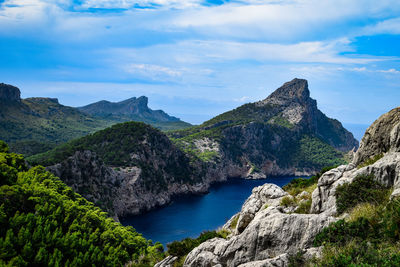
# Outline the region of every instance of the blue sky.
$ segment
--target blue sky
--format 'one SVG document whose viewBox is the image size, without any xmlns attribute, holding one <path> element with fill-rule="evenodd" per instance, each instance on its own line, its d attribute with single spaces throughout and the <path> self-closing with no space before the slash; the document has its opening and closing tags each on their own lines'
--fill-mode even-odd
<svg viewBox="0 0 400 267">
<path fill-rule="evenodd" d="M 329 116 L 348 124 L 370 124 L 380 115 L 400 104 L 400 0 L 367 1 L 355 0 L 239 0 L 235 1 L 167 0 L 0 0 L 0 81 L 21 87 L 23 97 L 40 96 L 57 97 L 64 105 L 79 106 L 103 99 L 117 101 L 131 97 L 145 95 L 150 98 L 149 106 L 154 109 L 161 109 L 192 123 L 199 123 L 216 115 L 245 103 L 263 99 L 282 84 L 296 77 L 308 79 L 312 97 L 317 100 L 320 109 Z"/>
</svg>

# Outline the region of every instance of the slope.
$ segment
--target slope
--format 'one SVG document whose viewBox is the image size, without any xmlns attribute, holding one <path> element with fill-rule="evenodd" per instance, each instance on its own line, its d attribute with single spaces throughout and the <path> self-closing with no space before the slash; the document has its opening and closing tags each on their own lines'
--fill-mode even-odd
<svg viewBox="0 0 400 267">
<path fill-rule="evenodd" d="M 39 166 L 28 169 L 22 156 L 12 153 L 8 153 L 8 147 L 0 140 L 0 266 L 123 266 L 130 261 L 134 267 L 138 264 L 151 265 L 162 256 L 162 247 L 159 243 L 154 245 L 139 234 L 131 227 L 124 227 L 110 218 L 101 210 L 74 192 L 59 179 Z"/>
</svg>

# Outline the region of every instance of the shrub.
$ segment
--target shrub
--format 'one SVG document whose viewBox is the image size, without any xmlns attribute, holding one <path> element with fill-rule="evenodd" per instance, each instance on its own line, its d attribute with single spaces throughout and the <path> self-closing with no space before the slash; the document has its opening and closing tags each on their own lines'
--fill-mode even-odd
<svg viewBox="0 0 400 267">
<path fill-rule="evenodd" d="M 357 166 L 358 169 L 368 166 L 373 164 L 379 160 L 384 156 L 382 152 L 381 154 L 375 155 L 375 156 L 370 158 L 366 160 L 362 163 Z"/>
<path fill-rule="evenodd" d="M 293 197 L 287 196 L 286 196 L 282 198 L 280 204 L 280 205 L 285 207 L 294 206 L 296 205 L 296 203 Z"/>
<path fill-rule="evenodd" d="M 167 245 L 168 250 L 168 254 L 179 257 L 175 265 L 173 266 L 182 266 L 184 259 L 189 252 L 202 243 L 208 240 L 216 237 L 225 238 L 226 238 L 227 234 L 226 233 L 228 232 L 222 231 L 217 232 L 215 231 L 206 231 L 202 233 L 201 232 L 200 236 L 194 239 L 192 238 L 186 238 L 180 241 L 175 241 L 168 244 Z"/>
<path fill-rule="evenodd" d="M 373 175 L 361 175 L 356 177 L 352 183 L 347 183 L 337 187 L 336 192 L 336 202 L 337 210 L 338 214 L 341 214 L 350 208 L 355 206 L 361 203 L 368 203 L 379 204 L 387 201 L 389 189 L 384 186 L 375 180 Z"/>
<path fill-rule="evenodd" d="M 310 198 L 309 200 L 303 201 L 300 203 L 298 207 L 295 211 L 295 213 L 306 214 L 310 213 L 310 212 L 312 201 Z"/>
<path fill-rule="evenodd" d="M 289 256 L 288 262 L 288 266 L 291 267 L 297 267 L 304 266 L 306 263 L 306 259 L 304 257 L 305 251 L 301 250 L 298 251 L 298 252 L 294 254 Z"/>
<path fill-rule="evenodd" d="M 230 226 L 231 229 L 235 229 L 237 225 L 239 217 L 239 215 L 235 215 L 235 216 L 232 220 Z"/>
</svg>

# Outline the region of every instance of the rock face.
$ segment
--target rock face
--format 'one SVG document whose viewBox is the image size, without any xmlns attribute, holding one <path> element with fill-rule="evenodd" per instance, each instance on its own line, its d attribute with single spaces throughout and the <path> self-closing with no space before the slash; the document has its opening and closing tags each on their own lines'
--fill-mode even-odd
<svg viewBox="0 0 400 267">
<path fill-rule="evenodd" d="M 239 266 L 243 267 L 270 266 L 289 266 L 289 257 L 300 250 L 306 251 L 305 256 L 309 258 L 320 255 L 322 248 L 313 248 L 312 243 L 317 233 L 337 219 L 336 199 L 335 195 L 336 189 L 339 185 L 352 182 L 359 175 L 374 175 L 375 179 L 384 185 L 393 187 L 392 198 L 400 195 L 400 156 L 398 138 L 400 134 L 399 121 L 399 109 L 395 109 L 379 118 L 367 131 L 357 155 L 352 164 L 340 166 L 325 173 L 319 178 L 317 187 L 312 194 L 311 214 L 300 214 L 292 213 L 294 209 L 289 209 L 281 206 L 281 198 L 288 197 L 287 193 L 275 185 L 267 184 L 253 189 L 252 195 L 245 202 L 240 212 L 232 217 L 223 227 L 231 232 L 227 239 L 215 238 L 205 242 L 190 252 L 185 261 L 184 266 Z M 382 153 L 384 153 L 382 158 L 367 166 L 357 169 L 357 164 Z M 299 195 L 306 195 L 305 191 Z"/>
<path fill-rule="evenodd" d="M 316 248 L 312 248 L 312 243 L 317 233 L 337 219 L 331 216 L 312 214 L 293 214 L 284 211 L 284 208 L 280 204 L 281 199 L 288 195 L 278 186 L 271 184 L 266 184 L 254 189 L 251 196 L 247 200 L 238 214 L 232 218 L 238 217 L 237 225 L 232 228 L 232 219 L 223 227 L 235 233 L 227 240 L 220 238 L 215 238 L 209 241 L 203 243 L 192 251 L 187 257 L 183 266 L 287 266 L 288 256 L 291 254 L 297 253 L 300 248 L 316 252 Z"/>
<path fill-rule="evenodd" d="M 357 165 L 374 156 L 391 151 L 392 152 L 400 152 L 400 108 L 396 108 L 383 115 L 372 124 L 367 130 L 360 144 L 360 148 L 355 155 L 353 163 Z"/>
<path fill-rule="evenodd" d="M 16 102 L 20 102 L 21 100 L 20 95 L 20 91 L 17 87 L 10 85 L 2 83 L 0 83 L 0 101 Z"/>
<path fill-rule="evenodd" d="M 38 158 L 36 163 L 48 166 L 47 169 L 59 177 L 68 185 L 72 187 L 79 193 L 116 217 L 138 214 L 169 203 L 172 197 L 179 194 L 197 194 L 206 192 L 212 180 L 207 180 L 200 174 L 201 168 L 192 165 L 186 155 L 174 146 L 165 134 L 143 123 L 130 122 L 128 123 L 118 124 L 89 136 L 74 141 L 67 146 L 52 151 L 42 159 Z"/>
<path fill-rule="evenodd" d="M 206 159 L 210 162 L 217 164 L 215 168 L 221 170 L 221 174 L 226 177 L 261 178 L 268 176 L 291 175 L 310 175 L 329 165 L 343 164 L 342 153 L 358 147 L 358 143 L 351 134 L 336 120 L 326 117 L 317 107 L 316 101 L 310 97 L 310 93 L 307 81 L 302 79 L 294 79 L 280 87 L 264 100 L 258 102 L 246 104 L 228 112 L 222 114 L 198 126 L 171 134 L 180 146 L 195 152 L 201 155 L 207 153 L 215 156 Z"/>
</svg>

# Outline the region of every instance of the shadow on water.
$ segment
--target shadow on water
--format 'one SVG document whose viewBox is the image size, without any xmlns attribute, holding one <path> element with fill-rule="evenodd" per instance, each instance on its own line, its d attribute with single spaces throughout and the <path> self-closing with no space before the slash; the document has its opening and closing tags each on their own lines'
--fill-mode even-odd
<svg viewBox="0 0 400 267">
<path fill-rule="evenodd" d="M 160 242 L 164 245 L 175 240 L 180 240 L 187 237 L 197 237 L 203 230 L 214 230 L 221 226 L 236 213 L 240 210 L 243 203 L 250 195 L 253 188 L 268 183 L 273 183 L 279 186 L 283 186 L 296 177 L 274 177 L 272 178 L 257 180 L 248 180 L 236 178 L 231 178 L 226 182 L 214 184 L 210 189 L 209 193 L 205 195 L 186 195 L 175 198 L 170 205 L 151 211 L 142 215 L 130 216 L 121 219 L 122 225 L 130 225 L 134 227 L 138 233 L 142 233 L 145 238 Z"/>
</svg>

